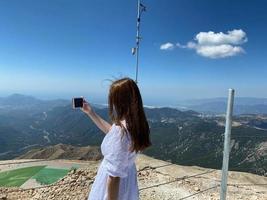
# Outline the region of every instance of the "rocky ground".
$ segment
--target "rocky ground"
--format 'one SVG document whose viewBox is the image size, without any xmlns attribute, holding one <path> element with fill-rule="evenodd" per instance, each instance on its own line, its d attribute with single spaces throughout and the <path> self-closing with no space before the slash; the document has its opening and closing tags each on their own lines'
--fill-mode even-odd
<svg viewBox="0 0 267 200">
<path fill-rule="evenodd" d="M 207 200 L 219 200 L 220 171 L 197 167 L 189 167 L 176 165 L 149 157 L 143 155 L 139 155 L 137 160 L 138 176 L 138 181 L 140 192 L 140 199 L 143 200 L 183 200 L 181 199 L 196 200 L 204 199 Z M 99 161 L 88 162 L 87 160 L 88 165 L 77 170 L 73 170 L 65 177 L 56 183 L 51 185 L 25 189 L 19 188 L 0 188 L 0 200 L 41 200 L 45 199 L 58 200 L 86 200 L 95 177 L 99 163 Z M 263 177 L 248 173 L 230 172 L 229 177 L 228 195 L 227 199 L 232 200 L 267 200 L 267 177 Z"/>
</svg>

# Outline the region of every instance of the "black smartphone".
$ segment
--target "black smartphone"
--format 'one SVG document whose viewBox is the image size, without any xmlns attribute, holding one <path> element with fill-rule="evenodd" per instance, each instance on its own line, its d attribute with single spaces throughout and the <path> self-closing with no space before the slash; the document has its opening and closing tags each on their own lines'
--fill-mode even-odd
<svg viewBox="0 0 267 200">
<path fill-rule="evenodd" d="M 76 97 L 72 99 L 72 102 L 73 108 L 82 108 L 83 106 L 84 98 L 82 97 Z"/>
</svg>

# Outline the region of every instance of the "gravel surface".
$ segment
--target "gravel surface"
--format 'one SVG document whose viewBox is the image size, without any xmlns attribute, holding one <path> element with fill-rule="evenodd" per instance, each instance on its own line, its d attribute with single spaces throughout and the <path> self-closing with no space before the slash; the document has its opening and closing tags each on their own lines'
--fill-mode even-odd
<svg viewBox="0 0 267 200">
<path fill-rule="evenodd" d="M 219 200 L 220 171 L 205 168 L 181 166 L 158 160 L 143 155 L 139 155 L 137 161 L 138 173 L 138 183 L 140 191 L 140 200 L 177 200 L 181 199 L 192 200 Z M 89 161 L 84 163 L 80 169 L 71 171 L 68 175 L 56 183 L 45 187 L 31 189 L 13 188 L 0 188 L 0 200 L 8 199 L 9 200 L 39 200 L 43 199 L 60 200 L 86 200 L 90 191 L 93 182 L 100 162 L 93 162 Z M 228 200 L 267 200 L 267 189 L 266 185 L 256 186 L 251 186 L 239 185 L 242 184 L 267 184 L 267 177 L 263 177 L 247 173 L 231 172 L 229 174 Z M 83 161 L 78 161 L 76 162 L 80 163 Z"/>
</svg>

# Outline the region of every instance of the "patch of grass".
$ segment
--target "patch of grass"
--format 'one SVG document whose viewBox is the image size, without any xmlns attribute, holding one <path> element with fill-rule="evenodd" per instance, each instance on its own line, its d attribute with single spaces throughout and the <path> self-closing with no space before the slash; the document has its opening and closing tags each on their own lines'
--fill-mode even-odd
<svg viewBox="0 0 267 200">
<path fill-rule="evenodd" d="M 51 184 L 57 181 L 61 178 L 65 176 L 69 171 L 68 169 L 62 169 L 48 168 L 44 168 L 41 170 L 31 178 L 37 179 L 36 180 L 36 181 L 43 185 L 46 185 Z"/>
<path fill-rule="evenodd" d="M 30 178 L 44 168 L 46 166 L 35 166 L 33 167 L 20 168 L 18 169 L 2 172 L 0 174 L 0 186 L 11 187 L 18 187 L 22 185 L 24 183 Z"/>
</svg>

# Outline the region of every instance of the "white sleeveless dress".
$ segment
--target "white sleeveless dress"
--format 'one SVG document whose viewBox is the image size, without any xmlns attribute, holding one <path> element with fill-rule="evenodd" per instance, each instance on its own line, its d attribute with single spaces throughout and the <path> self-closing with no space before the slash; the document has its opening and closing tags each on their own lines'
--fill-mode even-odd
<svg viewBox="0 0 267 200">
<path fill-rule="evenodd" d="M 136 153 L 134 152 L 130 152 L 129 148 L 131 144 L 131 139 L 128 131 L 126 134 L 125 132 L 122 138 L 122 128 L 114 123 L 113 123 L 111 128 L 104 138 L 101 145 L 101 151 L 104 157 L 99 167 L 96 177 L 89 194 L 88 200 L 107 200 L 107 180 L 108 176 L 120 177 L 119 194 L 118 200 L 139 200 L 139 195 L 137 179 L 137 172 L 135 163 Z M 121 123 L 126 127 L 125 119 Z"/>
</svg>

